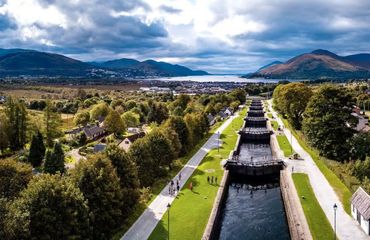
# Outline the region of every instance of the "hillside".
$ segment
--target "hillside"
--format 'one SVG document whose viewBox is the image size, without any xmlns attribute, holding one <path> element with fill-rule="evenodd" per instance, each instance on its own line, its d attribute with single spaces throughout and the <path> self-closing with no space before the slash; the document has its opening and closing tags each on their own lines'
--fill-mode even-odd
<svg viewBox="0 0 370 240">
<path fill-rule="evenodd" d="M 276 64 L 263 68 L 254 73 L 249 77 L 258 77 L 282 79 L 326 79 L 324 78 L 333 79 L 358 79 L 370 77 L 370 54 L 358 54 L 347 56 L 339 56 L 329 51 L 320 49 L 312 52 L 303 54 L 295 57 L 289 60 L 284 63 Z"/>
<path fill-rule="evenodd" d="M 119 78 L 141 78 L 164 77 L 186 76 L 197 75 L 206 75 L 209 73 L 202 71 L 194 71 L 186 67 L 179 65 L 175 65 L 164 62 L 158 62 L 153 60 L 149 60 L 142 62 L 132 59 L 120 59 L 103 62 L 84 62 L 58 54 L 42 52 L 24 49 L 0 49 L 0 77 L 38 76 L 55 77 L 70 77 Z"/>
</svg>

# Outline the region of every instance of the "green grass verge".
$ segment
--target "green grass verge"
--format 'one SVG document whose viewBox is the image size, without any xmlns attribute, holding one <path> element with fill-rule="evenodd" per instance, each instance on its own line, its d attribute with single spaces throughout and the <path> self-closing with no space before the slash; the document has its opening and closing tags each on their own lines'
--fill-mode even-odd
<svg viewBox="0 0 370 240">
<path fill-rule="evenodd" d="M 314 240 L 316 239 L 320 240 L 333 239 L 334 236 L 332 228 L 326 216 L 318 202 L 316 198 L 312 188 L 310 184 L 308 175 L 303 173 L 293 173 L 292 175 L 295 186 L 307 220 L 309 227 L 311 233 Z"/>
<path fill-rule="evenodd" d="M 211 150 L 206 156 L 190 178 L 189 179 L 173 203 L 170 210 L 170 239 L 179 239 L 184 240 L 201 239 L 209 217 L 218 189 L 218 184 L 211 185 L 212 184 L 207 183 L 207 176 L 217 177 L 219 183 L 222 178 L 224 172 L 220 165 L 220 161 L 228 157 L 230 152 L 234 149 L 237 138 L 237 131 L 242 125 L 246 111 L 244 110 L 239 116 L 233 120 L 233 123 L 228 126 L 221 135 L 222 146 L 219 151 L 216 149 Z M 155 240 L 162 239 L 166 239 L 168 234 L 168 227 L 167 222 L 168 216 L 168 212 L 166 212 L 162 219 L 158 224 L 152 233 L 149 239 Z M 193 192 L 188 188 L 191 181 L 194 187 Z"/>
<path fill-rule="evenodd" d="M 279 126 L 277 122 L 278 121 L 270 121 L 271 123 L 271 125 L 275 131 L 277 131 Z"/>
<path fill-rule="evenodd" d="M 304 135 L 300 132 L 297 131 L 292 128 L 288 121 L 280 116 L 280 118 L 283 122 L 285 126 L 290 129 L 300 145 L 308 153 L 309 153 L 312 158 L 316 164 L 336 193 L 342 203 L 347 214 L 351 215 L 350 202 L 351 197 L 352 193 L 349 189 L 339 178 L 333 171 L 329 169 L 325 162 L 325 159 L 320 156 L 318 150 L 311 148 L 306 141 Z"/>
<path fill-rule="evenodd" d="M 283 152 L 285 157 L 289 157 L 290 156 L 293 154 L 292 150 L 291 145 L 288 140 L 286 136 L 284 135 L 276 135 L 278 143 L 280 148 Z"/>
<path fill-rule="evenodd" d="M 267 113 L 268 118 L 272 119 L 273 116 L 272 113 Z"/>
</svg>

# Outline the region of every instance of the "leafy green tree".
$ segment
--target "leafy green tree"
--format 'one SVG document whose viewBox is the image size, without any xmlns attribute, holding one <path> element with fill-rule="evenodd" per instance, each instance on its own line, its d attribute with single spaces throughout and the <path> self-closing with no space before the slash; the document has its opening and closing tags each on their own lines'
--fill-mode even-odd
<svg viewBox="0 0 370 240">
<path fill-rule="evenodd" d="M 308 139 L 313 146 L 320 150 L 321 154 L 332 159 L 339 160 L 343 160 L 348 159 L 350 152 L 350 145 L 349 141 L 352 137 L 354 133 L 353 126 L 355 126 L 357 119 L 351 115 L 354 102 L 352 96 L 343 88 L 333 85 L 323 85 L 314 93 L 309 102 L 304 113 L 303 130 Z"/>
<path fill-rule="evenodd" d="M 244 103 L 246 100 L 246 93 L 244 89 L 238 88 L 239 89 L 234 89 L 230 94 L 230 95 L 234 100 L 235 101 L 239 101 L 240 103 Z"/>
<path fill-rule="evenodd" d="M 6 198 L 10 199 L 16 197 L 20 191 L 25 188 L 32 177 L 32 169 L 31 165 L 24 163 L 18 162 L 14 160 L 8 159 L 0 160 L 0 198 Z"/>
<path fill-rule="evenodd" d="M 45 155 L 45 148 L 43 140 L 43 138 L 40 132 L 38 132 L 37 136 L 34 135 L 31 142 L 29 154 L 29 162 L 31 163 L 33 167 L 37 167 L 40 166 Z"/>
<path fill-rule="evenodd" d="M 122 149 L 121 149 L 115 145 L 110 145 L 106 152 L 108 157 L 112 164 L 115 168 L 118 176 L 120 180 L 120 184 L 123 194 L 123 198 L 127 202 L 123 206 L 122 213 L 123 211 L 124 217 L 128 215 L 131 209 L 137 202 L 139 198 L 139 190 L 140 185 L 139 183 L 137 167 L 135 163 L 131 158 L 131 156 Z"/>
<path fill-rule="evenodd" d="M 137 127 L 140 123 L 140 115 L 131 111 L 129 111 L 122 114 L 121 117 L 125 125 L 125 126 L 130 127 Z"/>
<path fill-rule="evenodd" d="M 97 120 L 101 117 L 105 117 L 109 114 L 110 110 L 110 109 L 107 104 L 103 102 L 104 103 L 100 103 L 94 106 L 90 112 L 91 117 L 92 118 L 90 119 Z"/>
<path fill-rule="evenodd" d="M 88 203 L 92 218 L 91 225 L 93 229 L 93 239 L 109 239 L 114 232 L 121 224 L 123 214 L 121 210 L 126 203 L 123 197 L 120 185 L 120 180 L 113 166 L 106 156 L 99 154 L 89 158 L 85 161 L 81 161 L 76 164 L 75 168 L 72 172 L 71 177 L 83 194 Z"/>
<path fill-rule="evenodd" d="M 86 134 L 83 132 L 81 132 L 77 137 L 79 145 L 81 146 L 86 144 L 87 140 L 88 140 Z"/>
<path fill-rule="evenodd" d="M 233 101 L 230 105 L 231 108 L 234 112 L 238 110 L 238 108 L 241 103 L 238 99 L 237 101 Z"/>
<path fill-rule="evenodd" d="M 151 122 L 155 122 L 159 124 L 160 124 L 164 121 L 169 117 L 168 109 L 165 104 L 156 102 L 154 103 L 149 104 L 149 107 L 150 109 L 148 113 L 147 119 L 149 123 Z"/>
<path fill-rule="evenodd" d="M 150 186 L 153 184 L 153 180 L 157 175 L 160 170 L 161 170 L 159 165 L 157 164 L 153 158 L 153 156 L 149 150 L 149 145 L 147 140 L 145 137 L 135 141 L 130 147 L 129 152 L 129 154 L 132 159 L 136 164 L 138 169 L 138 174 L 141 186 L 146 187 Z"/>
<path fill-rule="evenodd" d="M 172 169 L 172 164 L 175 158 L 173 146 L 171 145 L 170 140 L 166 138 L 166 137 L 162 132 L 157 129 L 155 129 L 146 136 L 146 140 L 148 141 L 148 145 L 149 149 L 148 150 L 153 157 L 155 164 L 161 167 L 167 166 L 170 169 Z M 158 175 L 165 175 L 166 173 L 167 172 L 162 170 L 161 172 L 157 171 Z"/>
<path fill-rule="evenodd" d="M 5 115 L 1 114 L 0 115 L 0 154 L 6 149 L 9 147 L 8 130 L 8 128 Z"/>
<path fill-rule="evenodd" d="M 366 157 L 370 157 L 370 132 L 366 132 L 368 133 L 358 133 L 352 137 L 351 141 L 350 142 L 352 147 L 351 149 L 352 159 L 366 160 L 365 159 Z"/>
<path fill-rule="evenodd" d="M 46 141 L 48 146 L 52 146 L 53 144 L 53 139 L 54 139 L 61 136 L 62 132 L 60 128 L 61 124 L 61 118 L 60 114 L 56 111 L 56 109 L 53 105 L 50 100 L 47 100 L 45 109 L 44 110 L 44 121 L 45 131 Z"/>
<path fill-rule="evenodd" d="M 111 110 L 105 119 L 104 124 L 104 126 L 107 131 L 116 135 L 119 135 L 123 133 L 126 129 L 125 123 L 124 123 L 119 114 L 119 113 L 113 110 Z"/>
<path fill-rule="evenodd" d="M 185 154 L 189 149 L 192 145 L 190 137 L 190 132 L 183 118 L 178 116 L 172 116 L 165 122 L 164 127 L 168 128 L 172 128 L 178 135 L 181 145 L 182 146 L 180 154 Z"/>
<path fill-rule="evenodd" d="M 44 239 L 90 239 L 89 209 L 83 195 L 80 190 L 64 177 L 57 175 L 40 174 L 40 176 L 33 178 L 26 189 L 21 193 L 19 198 L 14 201 L 8 208 L 9 211 L 5 219 L 5 231 L 8 239 L 29 239 L 33 240 Z"/>
<path fill-rule="evenodd" d="M 5 226 L 5 217 L 7 213 L 7 208 L 8 202 L 6 198 L 2 198 L 0 197 L 0 230 L 0 239 L 6 239 Z"/>
<path fill-rule="evenodd" d="M 24 147 L 26 142 L 27 120 L 27 113 L 26 108 L 24 102 L 20 101 L 15 101 L 9 96 L 5 105 L 5 111 L 6 119 L 7 123 L 8 139 L 10 143 L 10 148 L 13 150 L 18 150 Z"/>
<path fill-rule="evenodd" d="M 283 115 L 287 117 L 289 121 L 295 129 L 301 129 L 302 119 L 303 121 L 302 115 L 305 109 L 312 94 L 311 88 L 306 85 L 302 83 L 296 82 L 298 83 L 290 83 L 277 88 L 274 90 L 278 92 L 275 97 L 276 97 L 275 103 L 278 108 L 277 108 Z"/>
<path fill-rule="evenodd" d="M 89 123 L 90 119 L 90 113 L 87 111 L 83 111 L 81 112 L 80 112 L 75 116 L 73 121 L 76 126 L 80 125 L 85 126 Z"/>
<path fill-rule="evenodd" d="M 44 172 L 52 174 L 60 173 L 64 173 L 65 171 L 65 157 L 64 152 L 60 143 L 58 142 L 56 143 L 55 143 L 53 151 L 47 151 L 44 166 Z"/>
<path fill-rule="evenodd" d="M 172 146 L 174 156 L 175 160 L 180 154 L 182 147 L 179 137 L 175 130 L 174 130 L 171 128 L 167 128 L 162 125 L 160 128 L 160 130 L 164 136 L 168 139 Z"/>
</svg>

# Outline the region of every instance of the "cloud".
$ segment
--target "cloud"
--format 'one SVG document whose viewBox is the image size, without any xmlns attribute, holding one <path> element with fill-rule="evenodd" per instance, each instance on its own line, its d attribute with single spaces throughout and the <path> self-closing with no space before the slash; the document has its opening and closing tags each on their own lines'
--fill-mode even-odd
<svg viewBox="0 0 370 240">
<path fill-rule="evenodd" d="M 67 1 L 49 0 L 0 0 L 0 43 L 3 48 L 21 47 L 61 53 L 83 60 L 100 60 L 124 57 L 132 57 L 141 60 L 150 58 L 167 60 L 216 73 L 243 73 L 256 70 L 261 66 L 275 60 L 286 60 L 293 56 L 319 48 L 327 49 L 340 54 L 344 54 L 369 51 L 370 28 L 369 1 L 365 0 L 344 1 L 340 0 L 279 0 L 204 0 L 200 1 L 188 0 L 179 1 L 157 0 L 114 0 L 110 1 L 100 0 L 71 0 Z"/>
</svg>

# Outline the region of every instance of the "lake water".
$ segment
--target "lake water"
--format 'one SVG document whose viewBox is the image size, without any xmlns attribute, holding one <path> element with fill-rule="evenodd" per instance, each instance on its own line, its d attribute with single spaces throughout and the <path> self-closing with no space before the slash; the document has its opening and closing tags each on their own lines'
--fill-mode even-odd
<svg viewBox="0 0 370 240">
<path fill-rule="evenodd" d="M 255 83 L 261 82 L 264 83 L 275 83 L 281 80 L 277 79 L 251 79 L 241 78 L 240 76 L 234 75 L 205 75 L 203 76 L 192 76 L 180 77 L 160 78 L 159 78 L 155 80 L 170 81 L 184 81 L 205 82 L 236 82 Z"/>
</svg>

